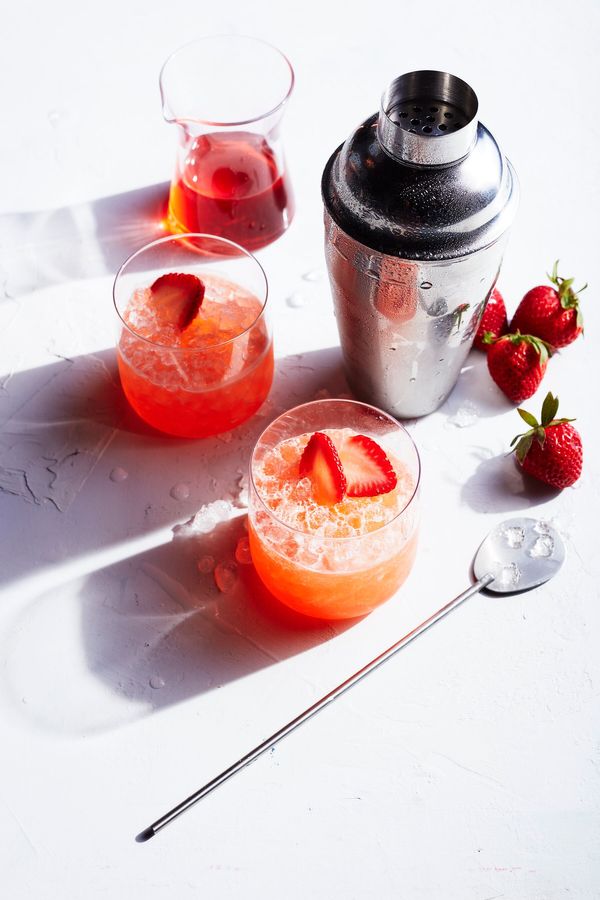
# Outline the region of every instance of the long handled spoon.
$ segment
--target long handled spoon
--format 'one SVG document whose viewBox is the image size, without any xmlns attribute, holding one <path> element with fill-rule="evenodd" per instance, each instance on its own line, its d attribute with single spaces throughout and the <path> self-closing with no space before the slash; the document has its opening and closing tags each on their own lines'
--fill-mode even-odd
<svg viewBox="0 0 600 900">
<path fill-rule="evenodd" d="M 565 547 L 558 533 L 548 523 L 530 518 L 516 518 L 506 520 L 492 530 L 476 552 L 473 568 L 476 582 L 425 620 L 362 668 L 294 718 L 141 832 L 135 839 L 139 842 L 147 841 L 175 819 L 328 705 L 470 598 L 485 588 L 498 593 L 515 593 L 536 587 L 551 579 L 561 567 L 565 557 Z"/>
</svg>

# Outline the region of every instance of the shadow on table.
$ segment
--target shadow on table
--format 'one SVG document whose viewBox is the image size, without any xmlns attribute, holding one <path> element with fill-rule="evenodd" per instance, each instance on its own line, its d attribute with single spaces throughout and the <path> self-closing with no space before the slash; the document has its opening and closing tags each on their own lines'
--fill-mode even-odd
<svg viewBox="0 0 600 900">
<path fill-rule="evenodd" d="M 11 641 L 12 668 L 22 669 L 22 679 L 12 686 L 15 701 L 22 697 L 21 711 L 38 727 L 53 733 L 81 735 L 104 732 L 127 724 L 151 713 L 219 688 L 333 638 L 354 623 L 329 623 L 308 619 L 282 607 L 262 585 L 252 565 L 234 563 L 237 542 L 246 535 L 244 513 L 217 526 L 210 534 L 182 537 L 96 570 L 91 574 L 34 599 L 22 613 L 14 629 L 19 638 Z M 217 588 L 213 567 L 215 562 L 230 574 L 223 592 Z M 55 628 L 65 615 L 64 603 L 74 605 L 65 618 L 79 622 L 79 636 L 71 628 Z M 48 702 L 49 696 L 60 697 L 60 703 Z M 199 559 L 206 571 L 198 569 Z M 51 634 L 51 647 L 45 636 Z"/>
<path fill-rule="evenodd" d="M 20 712 L 50 731 L 81 734 L 110 729 L 158 709 L 217 688 L 333 637 L 346 627 L 313 621 L 283 610 L 261 585 L 251 565 L 239 565 L 230 590 L 218 591 L 213 573 L 198 570 L 198 560 L 208 557 L 232 563 L 237 542 L 243 534 L 244 509 L 208 534 L 186 536 L 175 524 L 187 522 L 201 506 L 226 497 L 234 498 L 254 443 L 269 421 L 283 410 L 323 393 L 334 396 L 347 393 L 337 347 L 279 359 L 271 395 L 261 412 L 227 436 L 198 440 L 171 438 L 146 427 L 122 400 L 113 349 L 58 362 L 32 371 L 14 374 L 6 385 L 3 429 L 0 438 L 0 483 L 6 515 L 2 528 L 0 580 L 22 599 L 14 625 L 1 639 L 0 656 L 12 656 L 10 693 Z M 112 546 L 114 560 L 130 539 L 157 532 L 160 545 L 112 563 L 94 565 L 94 554 Z M 111 481 L 110 474 L 128 458 L 129 477 L 121 482 Z M 174 482 L 189 484 L 190 497 L 176 501 L 172 492 Z M 64 561 L 89 574 L 60 576 Z M 73 636 L 72 621 L 81 623 L 78 638 Z M 158 529 L 174 528 L 170 541 Z M 48 703 L 49 694 L 61 698 L 60 705 Z M 55 626 L 59 616 L 66 616 L 64 629 Z M 26 580 L 46 571 L 49 577 Z"/>
<path fill-rule="evenodd" d="M 165 182 L 75 205 L 49 210 L 8 213 L 0 216 L 0 244 L 3 250 L 0 266 L 0 296 L 15 298 L 32 291 L 63 282 L 114 274 L 129 255 L 147 243 L 165 235 L 164 221 L 167 211 L 169 183 Z"/>
</svg>

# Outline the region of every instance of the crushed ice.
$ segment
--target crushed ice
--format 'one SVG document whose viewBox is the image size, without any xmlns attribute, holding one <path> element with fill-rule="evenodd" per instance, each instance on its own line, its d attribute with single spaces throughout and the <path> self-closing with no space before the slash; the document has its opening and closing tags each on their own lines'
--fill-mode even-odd
<svg viewBox="0 0 600 900">
<path fill-rule="evenodd" d="M 203 505 L 193 517 L 188 522 L 174 527 L 173 532 L 179 537 L 187 538 L 212 532 L 219 523 L 228 521 L 239 514 L 239 510 L 236 509 L 231 501 L 219 499 L 210 503 Z"/>
<path fill-rule="evenodd" d="M 518 526 L 509 526 L 504 528 L 502 533 L 509 547 L 515 549 L 519 548 L 522 546 L 525 536 L 525 532 L 523 528 Z"/>
<path fill-rule="evenodd" d="M 547 533 L 542 533 L 536 540 L 532 548 L 528 551 L 528 555 L 533 558 L 548 558 L 552 556 L 554 549 L 554 541 L 551 535 Z"/>
<path fill-rule="evenodd" d="M 467 403 L 458 408 L 455 414 L 448 419 L 449 423 L 459 428 L 472 427 L 478 420 L 478 412 L 475 406 L 471 403 Z"/>
<path fill-rule="evenodd" d="M 497 577 L 500 584 L 505 587 L 516 587 L 519 583 L 521 576 L 521 572 L 516 563 L 511 563 L 507 565 L 500 565 Z"/>
</svg>

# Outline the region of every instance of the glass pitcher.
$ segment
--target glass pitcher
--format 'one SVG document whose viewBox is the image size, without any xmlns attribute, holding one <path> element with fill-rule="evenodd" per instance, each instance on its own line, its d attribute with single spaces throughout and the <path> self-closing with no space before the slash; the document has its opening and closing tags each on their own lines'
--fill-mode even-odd
<svg viewBox="0 0 600 900">
<path fill-rule="evenodd" d="M 239 35 L 223 35 L 198 39 L 178 49 L 167 59 L 159 75 L 164 119 L 177 126 L 179 138 L 175 174 L 170 188 L 168 223 L 173 232 L 204 232 L 226 238 L 252 250 L 265 246 L 281 236 L 291 223 L 294 211 L 293 194 L 284 158 L 280 129 L 284 107 L 293 90 L 294 72 L 287 58 L 275 48 L 261 40 Z"/>
</svg>

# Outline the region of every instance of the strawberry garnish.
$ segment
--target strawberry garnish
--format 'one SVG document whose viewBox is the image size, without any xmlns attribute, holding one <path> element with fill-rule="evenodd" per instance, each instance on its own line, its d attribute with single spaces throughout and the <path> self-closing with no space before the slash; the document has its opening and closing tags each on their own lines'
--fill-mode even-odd
<svg viewBox="0 0 600 900">
<path fill-rule="evenodd" d="M 511 329 L 536 335 L 549 343 L 556 348 L 561 348 L 573 342 L 583 331 L 583 318 L 579 304 L 579 295 L 588 285 L 584 285 L 576 291 L 573 286 L 574 278 L 565 279 L 558 275 L 558 259 L 554 265 L 552 272 L 548 277 L 553 287 L 546 285 L 540 285 L 533 288 L 525 294 L 518 307 L 511 323 Z"/>
<path fill-rule="evenodd" d="M 516 457 L 523 470 L 539 480 L 559 489 L 572 485 L 580 477 L 582 469 L 582 443 L 579 433 L 570 423 L 575 420 L 563 418 L 556 419 L 559 403 L 558 398 L 548 393 L 543 403 L 540 423 L 531 413 L 518 408 L 519 415 L 530 426 L 530 430 L 514 438 L 510 446 L 515 446 Z"/>
<path fill-rule="evenodd" d="M 340 449 L 340 456 L 347 482 L 347 496 L 352 497 L 368 497 L 388 493 L 396 487 L 397 481 L 397 476 L 384 450 L 372 439 L 361 434 L 345 439 Z"/>
<path fill-rule="evenodd" d="M 304 450 L 299 466 L 299 471 L 301 476 L 310 478 L 313 490 L 313 496 L 317 503 L 324 505 L 332 505 L 342 500 L 346 491 L 346 479 L 338 453 L 331 439 L 325 434 L 318 432 L 312 435 Z"/>
<path fill-rule="evenodd" d="M 491 294 L 484 310 L 474 341 L 474 347 L 487 352 L 489 345 L 493 339 L 497 339 L 508 331 L 508 326 L 507 315 L 503 297 L 497 289 L 494 289 Z"/>
<path fill-rule="evenodd" d="M 158 278 L 152 285 L 150 289 L 152 298 L 158 317 L 162 324 L 175 326 L 178 330 L 183 331 L 189 326 L 196 316 L 203 301 L 205 289 L 203 282 L 197 277 L 191 274 L 175 273 L 168 273 Z"/>
</svg>

